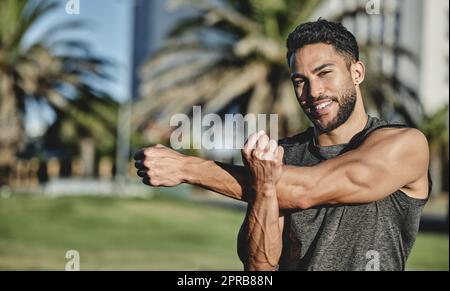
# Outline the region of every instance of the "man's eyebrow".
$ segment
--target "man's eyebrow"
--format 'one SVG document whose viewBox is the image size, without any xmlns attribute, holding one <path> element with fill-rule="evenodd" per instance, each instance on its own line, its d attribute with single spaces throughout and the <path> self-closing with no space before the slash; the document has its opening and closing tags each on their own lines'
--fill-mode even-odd
<svg viewBox="0 0 450 291">
<path fill-rule="evenodd" d="M 293 80 L 298 78 L 302 79 L 306 79 L 306 76 L 303 75 L 299 73 L 295 73 L 291 74 L 291 79 Z"/>
<path fill-rule="evenodd" d="M 319 66 L 314 69 L 313 68 L 313 73 L 317 73 L 319 71 L 325 68 L 330 66 L 334 66 L 334 64 L 330 63 L 326 63 L 328 64 L 324 64 Z"/>
<path fill-rule="evenodd" d="M 313 73 L 316 73 L 321 70 L 327 67 L 334 66 L 336 66 L 335 65 L 331 63 L 327 63 L 319 66 L 314 69 L 313 68 Z M 292 80 L 299 78 L 304 79 L 307 77 L 299 73 L 294 73 L 290 75 Z"/>
</svg>

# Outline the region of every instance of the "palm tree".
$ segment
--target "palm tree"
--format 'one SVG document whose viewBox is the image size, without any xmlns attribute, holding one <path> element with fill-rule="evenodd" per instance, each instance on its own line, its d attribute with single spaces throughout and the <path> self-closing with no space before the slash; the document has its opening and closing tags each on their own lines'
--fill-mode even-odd
<svg viewBox="0 0 450 291">
<path fill-rule="evenodd" d="M 81 23 L 77 22 L 68 22 L 57 27 L 52 28 L 44 34 L 44 38 L 29 45 L 24 46 L 24 38 L 27 32 L 36 22 L 55 8 L 60 7 L 57 1 L 40 1 L 36 2 L 23 0 L 0 0 L 0 177 L 5 178 L 15 160 L 16 154 L 25 143 L 24 124 L 23 118 L 26 110 L 26 100 L 33 99 L 41 103 L 47 104 L 57 112 L 57 116 L 64 114 L 78 118 L 83 111 L 81 104 L 85 105 L 88 97 L 90 102 L 103 99 L 92 93 L 91 88 L 84 83 L 87 77 L 94 77 L 104 78 L 106 75 L 103 70 L 107 62 L 101 59 L 89 56 L 88 48 L 83 43 L 66 41 L 62 42 L 51 41 L 51 37 L 59 30 L 74 27 L 80 27 Z M 62 48 L 77 48 L 81 53 L 76 56 L 55 53 L 55 51 Z M 68 93 L 74 91 L 78 94 Z"/>
<path fill-rule="evenodd" d="M 71 110 L 55 110 L 56 116 L 56 120 L 46 131 L 43 137 L 43 150 L 59 154 L 62 166 L 60 174 L 64 176 L 68 176 L 72 174 L 72 169 L 71 162 L 74 157 L 80 156 L 86 168 L 84 174 L 89 176 L 95 174 L 95 165 L 99 163 L 100 157 L 114 157 L 116 145 L 116 131 L 118 111 L 118 103 L 109 96 L 102 93 L 98 92 L 91 88 L 85 93 L 81 92 L 77 99 L 74 101 L 74 105 Z M 81 149 L 87 149 L 95 154 L 92 156 Z"/>
<path fill-rule="evenodd" d="M 196 8 L 198 13 L 182 20 L 172 28 L 166 41 L 143 66 L 141 73 L 143 84 L 140 89 L 142 99 L 134 105 L 133 124 L 135 128 L 167 128 L 169 117 L 176 113 L 189 113 L 194 105 L 203 105 L 202 113 L 215 112 L 224 112 L 232 105 L 238 105 L 240 113 L 278 113 L 281 126 L 281 134 L 293 133 L 310 125 L 301 113 L 291 86 L 286 63 L 286 55 L 285 40 L 290 31 L 301 22 L 306 21 L 321 0 L 247 0 L 211 1 L 201 0 L 199 1 L 173 1 L 174 7 L 185 5 Z"/>
<path fill-rule="evenodd" d="M 71 156 L 78 154 L 78 144 L 81 139 L 92 139 L 96 147 L 96 151 L 101 155 L 113 156 L 115 148 L 117 116 L 118 114 L 118 103 L 109 96 L 97 91 L 90 87 L 87 92 L 81 91 L 80 95 L 74 100 L 70 110 L 65 110 L 55 109 L 56 117 L 55 121 L 46 131 L 44 138 L 46 144 L 45 149 L 62 149 Z"/>
</svg>

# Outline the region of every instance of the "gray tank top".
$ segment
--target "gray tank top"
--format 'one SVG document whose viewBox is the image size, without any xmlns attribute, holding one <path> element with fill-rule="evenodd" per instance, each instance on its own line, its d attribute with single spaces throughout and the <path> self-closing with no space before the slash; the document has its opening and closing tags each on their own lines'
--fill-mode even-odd
<svg viewBox="0 0 450 291">
<path fill-rule="evenodd" d="M 415 199 L 408 196 L 402 191 L 398 190 L 381 200 L 365 204 L 351 205 L 326 205 L 304 210 L 296 210 L 285 216 L 285 223 L 283 237 L 283 250 L 279 265 L 279 270 L 404 270 L 406 261 L 414 243 L 418 231 L 421 212 L 427 200 Z M 402 125 L 390 124 L 379 119 L 369 116 L 368 122 L 364 130 L 354 136 L 348 144 L 323 147 L 315 147 L 314 142 L 314 131 L 311 127 L 303 133 L 278 141 L 285 148 L 284 164 L 302 166 L 312 166 L 326 160 L 358 147 L 370 133 L 379 128 L 392 127 L 406 127 Z"/>
</svg>

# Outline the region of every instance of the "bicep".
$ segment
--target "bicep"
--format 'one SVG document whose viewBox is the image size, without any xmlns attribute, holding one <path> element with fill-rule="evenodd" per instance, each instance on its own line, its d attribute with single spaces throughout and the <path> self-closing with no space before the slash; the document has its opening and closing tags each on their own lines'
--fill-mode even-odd
<svg viewBox="0 0 450 291">
<path fill-rule="evenodd" d="M 337 204 L 346 204 L 365 203 L 380 200 L 399 189 L 416 181 L 426 175 L 428 167 L 428 145 L 425 138 L 419 131 L 408 129 L 400 132 L 382 133 L 375 135 L 359 148 L 343 155 L 327 161 L 317 166 L 316 172 L 321 174 L 322 179 L 318 185 L 316 199 L 312 201 L 313 205 L 326 203 Z"/>
</svg>

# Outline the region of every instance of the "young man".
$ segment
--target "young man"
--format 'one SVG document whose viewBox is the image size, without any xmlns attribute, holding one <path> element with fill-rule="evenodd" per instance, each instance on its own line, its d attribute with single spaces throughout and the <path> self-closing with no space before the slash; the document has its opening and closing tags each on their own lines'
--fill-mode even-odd
<svg viewBox="0 0 450 291">
<path fill-rule="evenodd" d="M 143 177 L 143 182 L 152 186 L 173 186 L 183 183 L 196 185 L 230 197 L 248 202 L 247 214 L 239 235 L 238 252 L 246 270 L 392 270 L 404 270 L 406 261 L 417 235 L 421 211 L 428 197 L 430 182 L 428 178 L 429 157 L 427 140 L 420 131 L 403 126 L 390 124 L 366 114 L 360 87 L 365 75 L 365 66 L 359 59 L 359 50 L 354 36 L 341 25 L 321 19 L 298 26 L 289 36 L 287 42 L 287 57 L 295 92 L 301 107 L 314 125 L 304 132 L 277 142 L 269 139 L 264 132 L 255 133 L 250 137 L 242 151 L 244 166 L 234 166 L 182 155 L 161 145 L 140 150 L 135 156 L 139 176 Z"/>
</svg>

